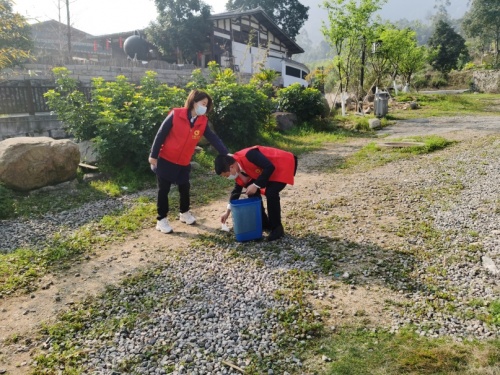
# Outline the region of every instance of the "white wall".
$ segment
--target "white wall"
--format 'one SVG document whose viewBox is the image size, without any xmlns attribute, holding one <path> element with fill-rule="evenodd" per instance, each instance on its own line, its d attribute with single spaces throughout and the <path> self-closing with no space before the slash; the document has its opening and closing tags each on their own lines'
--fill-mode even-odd
<svg viewBox="0 0 500 375">
<path fill-rule="evenodd" d="M 263 63 L 264 68 L 268 69 L 272 69 L 276 71 L 281 72 L 283 84 L 285 88 L 293 83 L 297 82 L 304 86 L 308 86 L 308 82 L 302 78 L 289 76 L 285 76 L 286 69 L 286 65 L 302 70 L 303 68 L 301 64 L 295 65 L 291 60 L 283 60 L 282 56 L 270 50 L 270 56 L 267 56 L 267 50 L 262 48 L 250 47 L 245 44 L 233 42 L 232 48 L 235 59 L 235 65 L 238 65 L 240 73 L 248 73 L 253 74 L 257 72 L 259 68 L 259 63 Z"/>
</svg>

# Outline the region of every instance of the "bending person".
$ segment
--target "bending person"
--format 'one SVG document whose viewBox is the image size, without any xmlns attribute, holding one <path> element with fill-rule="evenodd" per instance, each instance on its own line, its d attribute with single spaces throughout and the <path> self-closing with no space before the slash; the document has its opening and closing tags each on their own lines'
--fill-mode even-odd
<svg viewBox="0 0 500 375">
<path fill-rule="evenodd" d="M 266 239 L 269 241 L 274 241 L 284 236 L 284 229 L 281 220 L 281 215 L 280 192 L 284 189 L 286 185 L 293 185 L 297 167 L 297 160 L 296 156 L 289 152 L 275 148 L 263 146 L 254 146 L 239 151 L 231 155 L 218 155 L 214 161 L 216 174 L 227 178 L 236 180 L 235 188 L 231 194 L 231 200 L 239 198 L 243 187 L 246 187 L 246 195 L 251 196 L 258 194 L 260 189 L 265 189 L 265 194 L 267 201 L 267 209 L 268 223 L 263 222 L 264 229 L 267 225 L 271 232 Z M 225 223 L 230 213 L 230 205 L 228 205 L 228 209 L 225 214 L 221 216 L 221 222 Z"/>
</svg>

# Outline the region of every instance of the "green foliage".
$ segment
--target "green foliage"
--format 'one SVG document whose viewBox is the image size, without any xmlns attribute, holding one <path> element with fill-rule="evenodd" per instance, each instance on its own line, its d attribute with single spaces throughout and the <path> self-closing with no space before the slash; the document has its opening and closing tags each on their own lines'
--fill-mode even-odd
<svg viewBox="0 0 500 375">
<path fill-rule="evenodd" d="M 12 9 L 12 2 L 9 0 L 0 0 L 0 69 L 18 64 L 30 57 L 30 52 L 33 48 L 33 43 L 31 33 L 31 28 L 24 17 L 18 13 L 14 13 Z"/>
<path fill-rule="evenodd" d="M 299 120 L 306 121 L 319 117 L 327 115 L 324 98 L 320 91 L 314 88 L 306 88 L 298 83 L 295 83 L 278 91 L 277 96 L 280 110 L 290 112 L 296 114 Z"/>
<path fill-rule="evenodd" d="M 254 86 L 258 90 L 262 91 L 269 99 L 275 96 L 275 89 L 272 83 L 277 79 L 279 75 L 276 71 L 269 69 L 261 69 L 259 72 L 254 74 L 251 78 L 249 83 Z"/>
<path fill-rule="evenodd" d="M 210 93 L 214 101 L 214 111 L 209 116 L 217 133 L 226 144 L 236 148 L 240 148 L 253 145 L 260 131 L 265 125 L 270 112 L 270 103 L 266 95 L 261 92 L 256 90 L 252 85 L 243 85 L 235 83 L 221 83 L 209 85 L 207 89 Z"/>
<path fill-rule="evenodd" d="M 392 74 L 400 74 L 405 82 L 411 84 L 412 75 L 424 67 L 426 60 L 426 49 L 422 46 L 418 46 L 416 36 L 416 32 L 408 28 L 400 30 L 389 26 L 382 31 L 378 39 L 382 41 L 381 52 L 390 64 Z"/>
<path fill-rule="evenodd" d="M 429 40 L 429 45 L 433 51 L 430 56 L 430 62 L 433 67 L 440 72 L 445 73 L 457 68 L 459 60 L 467 63 L 468 53 L 464 38 L 457 33 L 448 23 L 443 20 L 438 20 L 435 31 Z"/>
<path fill-rule="evenodd" d="M 65 125 L 67 130 L 78 140 L 92 140 L 96 135 L 96 126 L 97 114 L 93 109 L 91 104 L 87 99 L 82 91 L 78 90 L 79 86 L 77 81 L 70 77 L 70 72 L 67 68 L 62 67 L 53 69 L 53 73 L 56 79 L 56 89 L 48 91 L 45 95 L 49 108 L 57 112 L 57 116 Z"/>
<path fill-rule="evenodd" d="M 489 307 L 489 311 L 491 315 L 491 323 L 497 326 L 500 326 L 500 300 L 496 300 L 491 303 Z"/>
<path fill-rule="evenodd" d="M 197 53 L 209 49 L 209 41 L 208 37 L 212 23 L 208 18 L 210 17 L 210 6 L 202 1 L 198 0 L 156 0 L 155 4 L 158 11 L 158 16 L 156 22 L 152 23 L 147 31 L 148 37 L 159 50 L 167 61 L 179 63 L 197 63 Z"/>
<path fill-rule="evenodd" d="M 463 21 L 463 28 L 468 37 L 476 37 L 486 46 L 489 44 L 493 44 L 495 53 L 495 64 L 497 67 L 499 63 L 500 37 L 500 3 L 496 0 L 475 0 L 470 3 L 470 10 L 465 15 Z"/>
<path fill-rule="evenodd" d="M 190 79 L 186 86 L 186 89 L 190 91 L 196 89 L 200 90 L 201 89 L 205 89 L 208 83 L 207 80 L 202 73 L 202 69 L 196 69 L 192 71 Z"/>
<path fill-rule="evenodd" d="M 387 0 L 325 0 L 323 5 L 328 13 L 329 24 L 322 27 L 321 30 L 329 44 L 331 45 L 335 52 L 334 63 L 341 84 L 347 89 L 357 90 L 358 85 L 357 81 L 352 77 L 360 71 L 362 64 L 361 58 L 363 50 L 375 40 L 374 31 L 378 25 L 371 19 L 374 15 L 382 6 Z"/>
<path fill-rule="evenodd" d="M 206 88 L 210 94 L 214 102 L 214 110 L 208 115 L 218 136 L 228 145 L 235 148 L 242 148 L 254 145 L 261 130 L 264 129 L 271 112 L 271 102 L 264 93 L 256 89 L 254 85 L 250 84 L 240 84 L 236 83 L 236 77 L 230 69 L 222 69 L 215 63 L 209 63 L 210 72 L 209 79 L 211 83 Z"/>
<path fill-rule="evenodd" d="M 15 208 L 14 207 L 14 201 L 12 192 L 8 189 L 2 185 L 0 183 L 0 220 L 2 219 L 6 219 L 12 216 L 13 216 Z"/>
<path fill-rule="evenodd" d="M 57 89 L 49 91 L 46 95 L 47 101 L 51 109 L 56 111 L 60 119 L 65 123 L 68 131 L 78 139 L 94 141 L 103 167 L 114 168 L 126 166 L 140 170 L 148 169 L 147 156 L 158 128 L 164 118 L 171 108 L 183 106 L 186 94 L 184 90 L 162 84 L 156 79 L 156 73 L 148 71 L 143 78 L 139 87 L 129 83 L 124 76 L 118 76 L 115 82 L 106 82 L 101 78 L 95 78 L 92 83 L 91 101 L 87 100 L 85 96 L 78 88 L 76 81 L 69 76 L 69 71 L 65 68 L 57 68 L 53 70 L 56 77 Z"/>
<path fill-rule="evenodd" d="M 439 88 L 447 85 L 447 78 L 442 75 L 434 75 L 431 80 L 430 83 L 430 85 L 434 88 L 439 89 Z"/>
</svg>

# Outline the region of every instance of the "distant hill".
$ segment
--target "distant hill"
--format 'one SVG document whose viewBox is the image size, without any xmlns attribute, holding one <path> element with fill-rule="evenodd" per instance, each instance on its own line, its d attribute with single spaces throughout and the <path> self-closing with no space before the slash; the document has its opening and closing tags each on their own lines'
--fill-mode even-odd
<svg viewBox="0 0 500 375">
<path fill-rule="evenodd" d="M 379 13 L 382 18 L 395 22 L 400 19 L 428 21 L 432 15 L 436 13 L 434 7 L 437 0 L 420 0 L 416 1 L 404 0 L 388 0 Z M 318 44 L 323 40 L 323 36 L 320 30 L 322 23 L 327 21 L 327 14 L 324 8 L 319 7 L 323 2 L 323 0 L 301 0 L 302 4 L 310 7 L 309 12 L 309 18 L 303 28 L 314 45 Z M 468 9 L 468 0 L 451 0 L 451 6 L 447 8 L 450 17 L 456 19 L 461 18 Z"/>
</svg>

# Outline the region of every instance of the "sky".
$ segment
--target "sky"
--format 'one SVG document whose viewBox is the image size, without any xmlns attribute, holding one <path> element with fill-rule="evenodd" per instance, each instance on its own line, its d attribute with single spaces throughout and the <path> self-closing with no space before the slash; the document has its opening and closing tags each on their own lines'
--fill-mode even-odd
<svg viewBox="0 0 500 375">
<path fill-rule="evenodd" d="M 73 27 L 93 35 L 98 35 L 130 31 L 147 27 L 156 17 L 156 9 L 153 0 L 69 0 L 70 7 L 70 19 Z M 27 18 L 30 23 L 38 21 L 45 21 L 50 19 L 59 20 L 59 12 L 61 21 L 66 24 L 66 0 L 12 0 L 15 4 L 13 9 Z M 417 4 L 409 0 L 388 0 L 381 10 L 381 16 L 387 19 L 394 20 L 405 18 L 409 20 L 420 19 L 424 20 L 429 14 L 434 12 L 433 6 L 436 0 L 419 0 Z M 305 26 L 310 35 L 316 32 L 320 35 L 319 28 L 321 24 L 317 19 L 326 20 L 325 12 L 317 6 L 324 0 L 301 0 L 301 3 L 310 7 L 309 18 Z M 449 9 L 450 16 L 459 17 L 467 10 L 467 0 L 451 0 L 452 5 Z M 204 0 L 212 6 L 212 13 L 220 13 L 225 11 L 226 0 Z"/>
<path fill-rule="evenodd" d="M 154 0 L 69 0 L 70 16 L 70 22 L 73 27 L 93 35 L 100 35 L 140 29 L 147 27 L 151 21 L 155 20 L 156 16 L 156 9 L 154 4 Z M 40 21 L 44 21 L 52 19 L 59 20 L 59 13 L 61 22 L 66 23 L 66 0 L 12 0 L 14 3 L 14 10 L 27 18 L 29 23 Z M 212 13 L 220 13 L 225 11 L 225 5 L 228 0 L 210 0 L 206 2 L 212 5 Z M 59 3 L 60 3 L 61 12 L 59 12 Z"/>
</svg>

